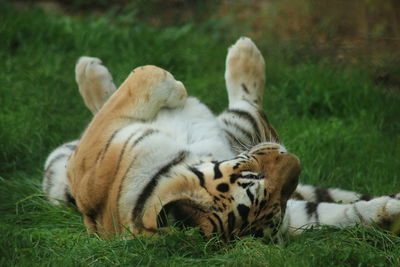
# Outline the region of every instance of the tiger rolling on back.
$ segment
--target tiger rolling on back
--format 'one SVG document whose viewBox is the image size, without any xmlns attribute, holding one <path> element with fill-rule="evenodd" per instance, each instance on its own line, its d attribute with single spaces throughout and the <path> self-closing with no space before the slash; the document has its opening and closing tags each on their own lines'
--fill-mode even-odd
<svg viewBox="0 0 400 267">
<path fill-rule="evenodd" d="M 273 236 L 280 232 L 297 234 L 312 226 L 322 225 L 349 226 L 357 223 L 378 224 L 392 222 L 400 213 L 400 195 L 371 198 L 352 192 L 336 189 L 327 189 L 305 185 L 298 185 L 300 162 L 296 156 L 287 152 L 262 109 L 265 80 L 265 64 L 262 55 L 250 39 L 241 37 L 230 49 L 227 56 L 225 77 L 230 106 L 216 118 L 207 107 L 195 98 L 187 96 L 186 88 L 168 72 L 155 66 L 136 67 L 117 90 L 108 71 L 97 58 L 81 57 L 76 66 L 76 78 L 83 100 L 94 116 L 80 140 L 64 144 L 52 152 L 46 161 L 43 188 L 52 203 L 61 204 L 60 200 L 71 202 L 78 207 L 90 232 L 97 233 L 105 238 L 127 233 L 140 234 L 153 234 L 169 226 L 180 225 L 199 228 L 207 238 L 218 233 L 225 241 L 237 236 Z"/>
</svg>

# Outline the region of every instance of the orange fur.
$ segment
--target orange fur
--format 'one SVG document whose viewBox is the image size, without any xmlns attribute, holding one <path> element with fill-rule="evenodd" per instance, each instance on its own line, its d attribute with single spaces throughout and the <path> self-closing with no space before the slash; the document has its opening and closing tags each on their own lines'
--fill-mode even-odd
<svg viewBox="0 0 400 267">
<path fill-rule="evenodd" d="M 136 120 L 147 120 L 153 118 L 158 110 L 164 107 L 176 105 L 175 103 L 169 103 L 169 94 L 165 94 L 165 99 L 159 99 L 160 84 L 167 83 L 171 88 L 166 89 L 177 91 L 178 100 L 183 100 L 187 97 L 186 90 L 181 83 L 174 80 L 171 74 L 160 68 L 153 66 L 146 66 L 134 69 L 126 80 L 104 105 L 95 116 L 84 133 L 77 149 L 69 161 L 67 171 L 72 193 L 76 199 L 78 207 L 85 216 L 85 224 L 90 228 L 94 228 L 93 213 L 95 213 L 96 220 L 103 229 L 93 229 L 107 232 L 121 232 L 117 205 L 119 189 L 122 181 L 122 174 L 115 173 L 122 147 L 122 143 L 112 143 L 105 154 L 104 149 L 115 130 L 119 129 Z M 127 168 L 122 160 L 120 168 L 122 170 Z"/>
</svg>

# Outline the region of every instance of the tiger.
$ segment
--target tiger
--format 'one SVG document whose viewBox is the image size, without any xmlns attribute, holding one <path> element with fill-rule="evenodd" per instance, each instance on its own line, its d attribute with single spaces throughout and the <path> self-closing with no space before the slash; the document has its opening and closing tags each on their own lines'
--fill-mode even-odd
<svg viewBox="0 0 400 267">
<path fill-rule="evenodd" d="M 188 96 L 185 86 L 166 70 L 150 65 L 135 68 L 117 90 L 111 74 L 99 58 L 82 56 L 76 64 L 75 75 L 80 93 L 87 108 L 93 113 L 93 117 L 80 139 L 61 145 L 50 154 L 45 163 L 43 183 L 43 190 L 52 204 L 72 203 L 82 213 L 84 223 L 89 231 L 107 239 L 119 236 L 127 237 L 139 234 L 151 235 L 166 231 L 172 227 L 197 227 L 202 234 L 209 238 L 217 234 L 224 240 L 247 236 L 264 237 L 275 237 L 280 234 L 298 235 L 308 229 L 326 225 L 344 227 L 360 224 L 384 226 L 394 222 L 400 214 L 400 193 L 390 196 L 372 197 L 354 192 L 338 189 L 299 184 L 301 165 L 297 156 L 287 151 L 263 109 L 265 78 L 265 61 L 260 51 L 250 38 L 241 37 L 228 50 L 226 60 L 225 79 L 229 103 L 227 108 L 216 117 L 208 107 L 196 98 Z"/>
</svg>

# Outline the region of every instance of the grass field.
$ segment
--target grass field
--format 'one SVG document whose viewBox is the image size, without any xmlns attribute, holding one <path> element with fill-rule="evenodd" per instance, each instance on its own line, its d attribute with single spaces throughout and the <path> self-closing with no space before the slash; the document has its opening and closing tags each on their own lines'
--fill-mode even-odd
<svg viewBox="0 0 400 267">
<path fill-rule="evenodd" d="M 77 138 L 91 118 L 90 112 L 85 109 L 74 81 L 74 64 L 80 55 L 100 56 L 113 74 L 116 83 L 120 84 L 135 66 L 150 64 L 158 65 L 172 72 L 177 79 L 183 81 L 190 94 L 198 97 L 217 113 L 227 104 L 223 77 L 226 49 L 236 38 L 219 38 L 205 27 L 190 25 L 158 29 L 139 24 L 128 26 L 107 23 L 107 18 L 77 18 L 52 16 L 33 8 L 17 10 L 5 4 L 0 4 L 0 181 L 0 266 L 23 266 L 27 265 L 60 266 L 82 265 L 99 266 L 115 264 L 128 265 L 195 266 L 214 265 L 245 266 L 304 266 L 313 265 L 336 266 L 400 266 L 400 238 L 377 229 L 359 226 L 341 230 L 332 228 L 307 231 L 304 235 L 294 238 L 285 237 L 281 244 L 266 244 L 259 240 L 247 238 L 224 245 L 216 238 L 205 242 L 194 228 L 160 237 L 140 237 L 127 241 L 105 241 L 87 234 L 79 213 L 71 208 L 61 209 L 48 204 L 41 192 L 41 183 L 44 160 L 51 150 L 64 142 Z M 388 93 L 386 88 L 373 82 L 367 63 L 348 67 L 332 65 L 319 60 L 289 60 L 271 44 L 260 47 L 267 61 L 266 111 L 288 149 L 300 157 L 303 168 L 301 182 L 347 189 L 377 195 L 400 191 L 400 94 Z"/>
</svg>

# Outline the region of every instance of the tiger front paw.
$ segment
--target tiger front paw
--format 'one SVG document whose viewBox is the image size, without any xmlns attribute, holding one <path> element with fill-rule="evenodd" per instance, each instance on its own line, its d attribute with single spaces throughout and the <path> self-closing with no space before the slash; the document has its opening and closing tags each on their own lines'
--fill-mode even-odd
<svg viewBox="0 0 400 267">
<path fill-rule="evenodd" d="M 119 107 L 124 110 L 125 114 L 140 119 L 152 119 L 161 108 L 174 108 L 183 106 L 187 98 L 187 91 L 183 84 L 179 81 L 175 80 L 172 74 L 159 67 L 149 65 L 135 68 L 121 86 L 116 95 L 117 101 L 119 101 Z"/>
<path fill-rule="evenodd" d="M 265 83 L 265 64 L 264 59 L 257 47 L 249 38 L 241 37 L 229 50 L 227 55 L 225 77 L 229 98 L 229 102 L 233 103 L 237 101 L 244 100 L 257 105 L 258 106 L 262 105 L 263 97 L 263 91 Z"/>
</svg>

